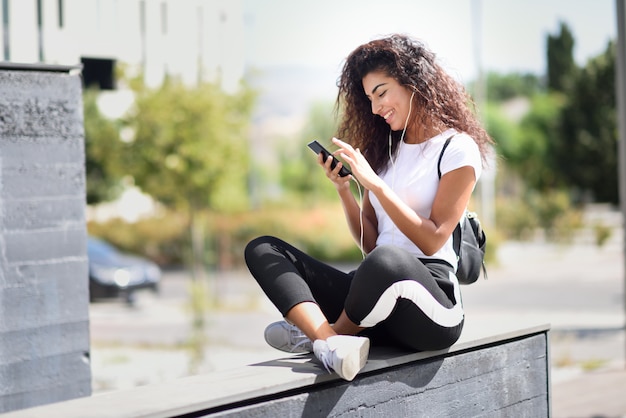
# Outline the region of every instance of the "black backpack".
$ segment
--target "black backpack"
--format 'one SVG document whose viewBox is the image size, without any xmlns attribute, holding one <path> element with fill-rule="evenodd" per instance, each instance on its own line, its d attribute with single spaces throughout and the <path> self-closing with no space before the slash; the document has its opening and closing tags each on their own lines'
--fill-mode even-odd
<svg viewBox="0 0 626 418">
<path fill-rule="evenodd" d="M 470 212 L 466 210 L 462 218 L 453 232 L 453 247 L 456 254 L 458 265 L 456 275 L 460 284 L 472 284 L 479 278 L 481 269 L 482 269 L 485 280 L 487 277 L 486 267 L 484 261 L 486 246 L 486 236 L 476 212 Z M 441 176 L 440 164 L 445 150 L 453 137 L 449 137 L 444 144 L 441 151 L 438 162 L 438 174 L 440 180 Z"/>
</svg>

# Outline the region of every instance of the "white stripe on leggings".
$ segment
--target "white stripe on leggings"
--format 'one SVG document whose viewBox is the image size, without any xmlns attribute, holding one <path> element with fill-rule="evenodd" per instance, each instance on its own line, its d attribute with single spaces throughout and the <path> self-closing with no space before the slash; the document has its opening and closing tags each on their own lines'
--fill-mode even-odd
<svg viewBox="0 0 626 418">
<path fill-rule="evenodd" d="M 447 308 L 443 306 L 429 293 L 425 287 L 418 282 L 411 280 L 406 280 L 397 282 L 384 291 L 372 310 L 361 322 L 358 326 L 365 327 L 372 327 L 384 320 L 390 315 L 399 297 L 411 301 L 417 306 L 436 324 L 446 327 L 452 327 L 460 324 L 464 316 L 463 310 L 461 302 L 459 285 L 455 276 L 451 272 L 451 279 L 454 285 L 454 292 L 457 303 L 451 308 Z"/>
</svg>

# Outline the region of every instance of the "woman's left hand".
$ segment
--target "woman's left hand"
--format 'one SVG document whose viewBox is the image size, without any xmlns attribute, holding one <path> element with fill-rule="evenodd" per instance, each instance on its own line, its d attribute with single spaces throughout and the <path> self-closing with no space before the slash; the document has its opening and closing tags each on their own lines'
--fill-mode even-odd
<svg viewBox="0 0 626 418">
<path fill-rule="evenodd" d="M 332 142 L 340 148 L 335 154 L 339 154 L 349 165 L 354 177 L 358 180 L 361 185 L 367 189 L 370 190 L 380 184 L 382 180 L 373 170 L 358 148 L 356 150 L 349 144 L 336 138 L 332 138 Z"/>
</svg>

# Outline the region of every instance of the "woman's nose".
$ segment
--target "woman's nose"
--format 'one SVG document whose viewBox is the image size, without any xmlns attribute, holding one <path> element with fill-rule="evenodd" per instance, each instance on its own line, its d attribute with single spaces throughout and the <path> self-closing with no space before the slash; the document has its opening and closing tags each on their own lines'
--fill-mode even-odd
<svg viewBox="0 0 626 418">
<path fill-rule="evenodd" d="M 373 115 L 374 114 L 379 114 L 379 113 L 381 109 L 381 105 L 378 103 L 372 101 L 371 106 Z"/>
</svg>

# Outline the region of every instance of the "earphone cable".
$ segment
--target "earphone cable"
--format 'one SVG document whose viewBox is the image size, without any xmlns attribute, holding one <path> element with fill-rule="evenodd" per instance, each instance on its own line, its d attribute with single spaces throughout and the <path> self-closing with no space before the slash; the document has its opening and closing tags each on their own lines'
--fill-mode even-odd
<svg viewBox="0 0 626 418">
<path fill-rule="evenodd" d="M 392 141 L 391 130 L 390 128 L 389 137 L 389 144 L 388 148 L 389 152 L 389 156 L 392 167 L 392 181 L 391 188 L 395 193 L 396 168 L 396 162 L 392 157 Z M 406 118 L 404 127 L 401 135 L 398 147 L 397 154 L 399 154 L 404 138 L 408 124 L 409 119 L 412 111 L 412 102 L 415 92 L 414 90 L 409 102 L 409 111 Z M 394 222 L 392 233 L 392 245 L 395 244 L 395 233 L 397 228 Z"/>
<path fill-rule="evenodd" d="M 352 178 L 356 185 L 359 193 L 359 211 L 360 233 L 360 244 L 359 248 L 361 252 L 363 260 L 366 256 L 364 248 L 364 233 L 363 210 L 363 192 L 360 184 L 354 176 Z"/>
</svg>

